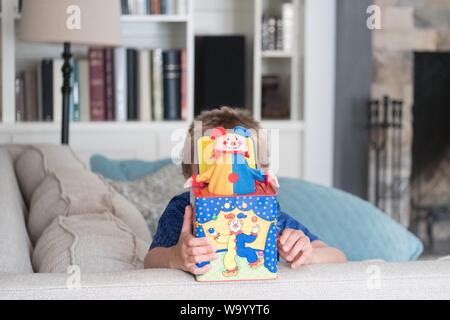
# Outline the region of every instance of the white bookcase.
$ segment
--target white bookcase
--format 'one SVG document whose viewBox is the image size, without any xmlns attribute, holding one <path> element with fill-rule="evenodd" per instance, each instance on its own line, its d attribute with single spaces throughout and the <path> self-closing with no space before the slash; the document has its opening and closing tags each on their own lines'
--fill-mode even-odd
<svg viewBox="0 0 450 320">
<path fill-rule="evenodd" d="M 99 153 L 116 158 L 138 158 L 151 160 L 169 156 L 180 146 L 181 138 L 174 130 L 186 128 L 194 116 L 194 45 L 196 35 L 244 34 L 246 38 L 247 48 L 247 98 L 248 106 L 257 120 L 261 120 L 264 128 L 280 130 L 273 137 L 278 140 L 272 153 L 277 155 L 279 175 L 297 177 L 303 177 L 304 156 L 303 152 L 304 136 L 302 75 L 303 75 L 303 0 L 188 0 L 188 10 L 186 15 L 161 15 L 139 16 L 130 15 L 122 16 L 123 45 L 127 47 L 146 48 L 186 48 L 188 56 L 188 117 L 187 121 L 155 122 L 106 122 L 72 123 L 70 129 L 70 145 L 87 162 L 92 153 Z M 1 71 L 0 96 L 1 105 L 0 136 L 0 143 L 60 143 L 60 123 L 15 123 L 15 105 L 14 82 L 16 73 L 35 64 L 45 57 L 59 57 L 62 51 L 62 46 L 22 43 L 17 37 L 20 16 L 17 12 L 17 0 L 0 0 L 2 9 L 1 15 L 0 46 Z M 294 37 L 293 50 L 289 52 L 280 51 L 262 52 L 261 47 L 261 33 L 262 15 L 267 9 L 280 7 L 283 2 L 293 2 L 295 10 L 295 29 L 298 33 Z M 264 73 L 271 68 L 284 73 L 289 80 L 290 120 L 262 120 L 261 105 L 261 80 Z M 86 56 L 87 48 L 78 46 L 73 49 L 75 56 Z"/>
</svg>

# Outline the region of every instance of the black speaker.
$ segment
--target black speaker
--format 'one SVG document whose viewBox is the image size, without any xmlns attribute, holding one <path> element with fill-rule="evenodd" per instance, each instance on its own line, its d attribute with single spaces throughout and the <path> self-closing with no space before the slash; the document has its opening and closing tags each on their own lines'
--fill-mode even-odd
<svg viewBox="0 0 450 320">
<path fill-rule="evenodd" d="M 245 36 L 197 36 L 195 40 L 196 47 L 195 78 L 195 114 L 198 115 L 201 111 L 213 109 L 223 105 L 245 108 L 245 90 L 246 86 L 245 81 Z"/>
</svg>

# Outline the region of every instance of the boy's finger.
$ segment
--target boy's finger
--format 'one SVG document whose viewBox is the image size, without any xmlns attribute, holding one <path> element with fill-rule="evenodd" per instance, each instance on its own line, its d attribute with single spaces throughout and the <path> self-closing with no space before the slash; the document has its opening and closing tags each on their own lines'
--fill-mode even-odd
<svg viewBox="0 0 450 320">
<path fill-rule="evenodd" d="M 291 268 L 296 268 L 302 265 L 306 264 L 306 263 L 309 258 L 310 253 L 311 255 L 311 250 L 301 251 L 300 253 L 295 260 L 291 265 Z"/>
<path fill-rule="evenodd" d="M 196 238 L 192 237 L 188 242 L 187 244 L 189 247 L 193 247 L 208 246 L 210 243 L 209 239 L 205 237 L 200 238 Z"/>
<path fill-rule="evenodd" d="M 193 214 L 192 213 L 192 209 L 190 205 L 189 205 L 185 207 L 185 210 L 181 232 L 189 233 L 192 234 L 192 218 Z"/>
<path fill-rule="evenodd" d="M 280 245 L 284 245 L 284 244 L 293 230 L 291 229 L 285 229 L 281 235 L 279 239 L 280 243 L 282 244 Z"/>
<path fill-rule="evenodd" d="M 211 253 L 211 254 L 195 256 L 190 256 L 189 258 L 190 262 L 197 264 L 198 263 L 206 262 L 217 259 L 218 257 L 219 256 L 215 253 Z"/>
<path fill-rule="evenodd" d="M 207 272 L 211 269 L 211 265 L 209 264 L 206 265 L 200 268 L 198 268 L 194 265 L 190 272 L 195 275 L 199 275 L 203 274 Z"/>
<path fill-rule="evenodd" d="M 212 246 L 200 246 L 196 247 L 193 247 L 189 248 L 188 253 L 188 254 L 193 256 L 214 253 L 216 252 L 216 248 Z"/>
<path fill-rule="evenodd" d="M 300 241 L 297 241 L 289 252 L 287 256 L 288 260 L 287 261 L 289 262 L 295 259 L 299 254 L 304 249 L 306 245 L 305 241 L 301 241 L 301 239 L 298 240 Z"/>
<path fill-rule="evenodd" d="M 288 237 L 284 244 L 282 244 L 283 249 L 285 252 L 289 252 L 295 243 L 299 240 L 300 236 L 300 234 L 296 232 L 291 232 Z"/>
</svg>

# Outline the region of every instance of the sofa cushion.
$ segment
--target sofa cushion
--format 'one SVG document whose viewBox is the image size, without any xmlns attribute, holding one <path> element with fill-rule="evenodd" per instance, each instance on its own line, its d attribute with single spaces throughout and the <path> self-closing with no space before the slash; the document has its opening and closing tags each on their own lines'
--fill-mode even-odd
<svg viewBox="0 0 450 320">
<path fill-rule="evenodd" d="M 37 244 L 33 253 L 33 264 L 36 271 L 42 273 L 66 273 L 68 266 L 79 266 L 81 273 L 114 272 L 139 269 L 143 268 L 143 260 L 148 249 L 148 244 L 139 238 L 127 225 L 110 213 L 89 214 L 66 217 L 62 216 L 57 217 L 44 231 Z"/>
<path fill-rule="evenodd" d="M 79 160 L 70 148 L 66 146 L 54 145 L 36 145 L 31 146 L 18 157 L 15 168 L 21 189 L 26 202 L 29 206 L 32 196 L 32 194 L 44 179 L 47 174 L 57 169 L 85 169 L 85 165 Z"/>
<path fill-rule="evenodd" d="M 120 193 L 133 203 L 136 207 L 143 215 L 152 234 L 156 233 L 157 224 L 162 213 L 169 202 L 173 197 L 185 191 L 183 186 L 185 180 L 181 172 L 180 167 L 173 164 L 169 164 L 156 172 L 134 181 L 116 181 L 110 180 L 109 183 Z"/>
<path fill-rule="evenodd" d="M 93 155 L 90 159 L 90 166 L 92 171 L 102 175 L 106 178 L 118 181 L 132 181 L 153 173 L 172 162 L 170 159 L 166 159 L 154 161 L 128 160 L 112 160 L 100 155 Z"/>
<path fill-rule="evenodd" d="M 371 204 L 345 192 L 295 179 L 280 178 L 279 202 L 282 210 L 299 220 L 323 241 L 344 251 L 349 260 L 354 260 L 382 259 L 388 261 L 405 261 L 417 259 L 423 250 L 423 246 L 420 240 L 402 226 Z"/>
<path fill-rule="evenodd" d="M 18 183 L 15 175 L 13 162 L 8 151 L 3 146 L 0 150 L 0 273 L 4 272 L 13 273 L 33 273 L 30 256 L 31 250 L 31 244 L 27 232 L 25 224 L 26 207 L 21 195 Z"/>
<path fill-rule="evenodd" d="M 150 234 L 145 222 L 138 210 L 99 177 L 88 170 L 65 170 L 57 169 L 46 177 L 34 193 L 31 201 L 29 218 L 28 219 L 28 227 L 31 239 L 35 243 L 46 227 L 58 216 L 68 216 L 92 213 L 99 213 L 110 212 L 127 224 L 143 241 L 150 242 Z"/>
</svg>

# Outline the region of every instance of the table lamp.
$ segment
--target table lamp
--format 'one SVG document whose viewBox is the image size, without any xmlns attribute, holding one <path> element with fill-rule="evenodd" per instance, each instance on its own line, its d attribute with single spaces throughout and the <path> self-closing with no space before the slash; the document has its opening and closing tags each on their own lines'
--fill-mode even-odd
<svg viewBox="0 0 450 320">
<path fill-rule="evenodd" d="M 62 116 L 61 141 L 63 145 L 69 143 L 69 109 L 70 97 L 72 90 L 70 82 L 72 70 L 70 62 L 72 57 L 71 50 L 71 44 L 98 46 L 117 46 L 121 44 L 121 26 L 120 21 L 121 9 L 119 0 L 23 0 L 20 24 L 19 38 L 24 41 L 63 44 L 63 55 L 64 63 L 62 69 L 63 80 L 62 93 L 63 98 L 62 107 Z"/>
</svg>

